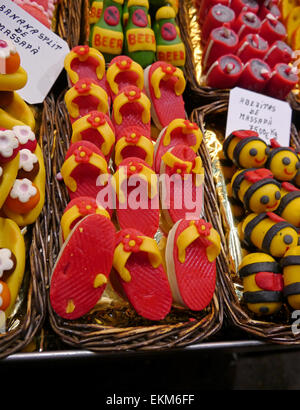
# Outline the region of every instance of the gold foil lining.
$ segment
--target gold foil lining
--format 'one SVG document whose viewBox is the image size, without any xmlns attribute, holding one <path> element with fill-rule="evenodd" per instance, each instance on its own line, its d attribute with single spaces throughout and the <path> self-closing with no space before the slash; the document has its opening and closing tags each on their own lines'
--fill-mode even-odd
<svg viewBox="0 0 300 410">
<path fill-rule="evenodd" d="M 237 296 L 241 300 L 243 293 L 243 288 L 238 273 L 238 268 L 242 259 L 243 253 L 238 232 L 238 221 L 233 214 L 227 191 L 227 182 L 225 179 L 220 161 L 219 156 L 222 151 L 223 142 L 226 129 L 216 128 L 216 124 L 218 121 L 218 113 L 216 113 L 213 122 L 206 121 L 205 128 L 205 141 L 211 160 L 213 176 L 215 183 L 217 196 L 219 201 L 220 209 L 226 242 L 228 249 L 228 258 L 230 271 Z"/>
<path fill-rule="evenodd" d="M 201 45 L 201 29 L 198 23 L 197 18 L 197 10 L 194 5 L 193 0 L 186 0 L 186 10 L 188 10 L 188 29 L 189 27 L 190 38 L 193 50 L 193 54 L 195 66 L 195 72 L 197 81 L 199 85 L 203 85 L 202 70 L 202 61 L 203 51 Z"/>
</svg>

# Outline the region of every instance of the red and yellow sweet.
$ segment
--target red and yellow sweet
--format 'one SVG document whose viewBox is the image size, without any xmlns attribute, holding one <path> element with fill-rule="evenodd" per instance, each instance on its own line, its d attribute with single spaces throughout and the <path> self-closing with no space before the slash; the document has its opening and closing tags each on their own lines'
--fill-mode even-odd
<svg viewBox="0 0 300 410">
<path fill-rule="evenodd" d="M 157 173 L 160 173 L 161 159 L 164 154 L 174 146 L 179 144 L 183 144 L 188 146 L 196 153 L 198 150 L 202 141 L 203 137 L 202 131 L 200 129 L 197 124 L 185 119 L 175 119 L 169 123 L 170 124 L 161 131 L 156 141 L 154 153 L 154 168 Z"/>
<path fill-rule="evenodd" d="M 142 92 L 144 89 L 144 73 L 143 69 L 140 64 L 136 62 L 129 57 L 124 55 L 114 57 L 107 68 L 106 77 L 112 100 L 126 87 L 132 85 L 138 87 Z"/>
<path fill-rule="evenodd" d="M 297 246 L 299 238 L 299 234 L 296 227 L 295 227 L 279 216 L 272 212 L 259 213 L 261 214 L 252 213 L 247 216 L 239 226 L 240 233 L 240 237 L 246 247 L 250 249 L 254 248 L 260 251 L 265 252 L 276 258 L 280 258 L 292 247 Z"/>
<path fill-rule="evenodd" d="M 243 299 L 249 310 L 259 316 L 266 315 L 271 315 L 279 311 L 283 303 L 283 278 L 280 265 L 273 257 L 265 253 L 256 252 L 254 253 L 250 253 L 243 258 L 239 266 L 239 275 L 243 283 Z"/>
<path fill-rule="evenodd" d="M 142 129 L 144 135 L 150 137 L 151 135 L 151 102 L 145 93 L 135 86 L 125 86 L 115 98 L 113 102 L 111 118 L 115 128 L 116 140 L 123 136 L 125 130 L 133 126 L 137 126 L 141 131 Z"/>
<path fill-rule="evenodd" d="M 268 158 L 265 164 L 266 168 L 270 169 L 276 179 L 280 181 L 286 181 L 288 182 L 293 180 L 297 174 L 300 167 L 300 161 L 298 156 L 294 149 L 290 147 L 281 147 L 275 140 L 271 140 L 271 149 L 268 154 Z"/>
<path fill-rule="evenodd" d="M 121 295 L 128 300 L 139 315 L 150 320 L 163 320 L 171 310 L 172 302 L 172 296 L 166 273 L 164 268 L 162 255 L 155 240 L 134 229 L 122 229 L 116 235 L 116 244 L 113 261 L 113 271 L 110 277 L 111 282 L 115 290 Z"/>
<path fill-rule="evenodd" d="M 145 87 L 146 92 L 151 102 L 151 114 L 153 122 L 160 130 L 169 125 L 172 120 L 183 118 L 181 119 L 186 119 L 185 105 L 183 98 L 183 93 L 185 89 L 186 83 L 183 73 L 181 69 L 165 62 L 158 61 L 144 69 Z"/>
<path fill-rule="evenodd" d="M 110 219 L 110 215 L 94 198 L 90 197 L 77 197 L 70 201 L 65 209 L 61 218 L 61 223 L 62 237 L 63 241 L 65 241 L 76 224 L 82 219 L 88 215 L 93 214 L 97 214 L 102 215 Z"/>
<path fill-rule="evenodd" d="M 11 219 L 1 217 L 0 220 L 0 300 L 2 300 L 2 305 L 0 306 L 0 310 L 4 310 L 7 318 L 10 314 L 15 304 L 16 299 L 20 289 L 25 269 L 25 263 L 26 255 L 24 238 L 18 225 Z"/>
<path fill-rule="evenodd" d="M 202 214 L 203 208 L 203 193 L 204 171 L 201 158 L 188 146 L 177 144 L 164 154 L 162 158 L 160 170 L 160 199 L 161 213 L 164 225 L 168 227 L 167 233 L 178 220 L 198 218 Z"/>
<path fill-rule="evenodd" d="M 105 73 L 105 61 L 103 55 L 97 50 L 87 45 L 79 45 L 72 48 L 70 52 L 66 56 L 64 62 L 64 67 L 66 71 L 71 84 L 74 85 L 78 81 L 83 78 L 89 78 L 97 83 L 103 87 L 106 78 Z"/>
<path fill-rule="evenodd" d="M 50 284 L 50 303 L 55 312 L 61 317 L 72 320 L 82 316 L 90 311 L 96 304 L 101 297 L 107 285 L 112 266 L 115 244 L 115 228 L 110 219 L 102 215 L 96 214 L 92 214 L 86 216 L 76 224 L 64 243 L 59 254 L 52 273 Z"/>
<path fill-rule="evenodd" d="M 299 213 L 300 205 L 300 190 L 292 184 L 284 181 L 281 185 L 281 194 L 282 196 L 279 207 L 277 208 L 276 213 L 278 214 L 287 221 L 296 227 L 300 229 L 300 211 Z"/>
<path fill-rule="evenodd" d="M 275 180 L 272 173 L 268 169 L 263 168 L 239 170 L 234 174 L 231 182 L 230 189 L 233 197 L 240 200 L 247 212 L 261 213 L 264 212 L 273 212 L 279 207 L 281 196 L 281 192 L 280 190 L 281 186 L 279 182 Z"/>
<path fill-rule="evenodd" d="M 92 111 L 99 111 L 108 114 L 109 110 L 109 104 L 108 95 L 104 88 L 95 83 L 89 78 L 82 78 L 76 82 L 74 86 L 73 86 L 67 90 L 64 97 L 67 110 L 69 114 L 71 123 L 88 114 Z"/>
<path fill-rule="evenodd" d="M 225 158 L 230 160 L 239 168 L 264 168 L 268 158 L 269 148 L 266 142 L 260 138 L 258 133 L 254 131 L 246 130 L 238 130 L 233 132 L 227 137 L 225 139 L 223 143 L 223 151 Z"/>
<path fill-rule="evenodd" d="M 179 305 L 195 311 L 199 311 L 205 309 L 210 302 L 214 294 L 216 279 L 216 259 L 220 252 L 220 236 L 211 224 L 202 219 L 197 220 L 179 220 L 173 227 L 168 235 L 165 253 L 167 274 L 172 292 L 174 302 Z"/>
<path fill-rule="evenodd" d="M 0 39 L 0 127 L 7 129 L 11 129 L 14 125 L 27 125 L 34 129 L 35 125 L 35 120 L 33 112 L 25 102 L 15 91 L 24 87 L 27 82 L 27 74 L 20 64 L 20 57 L 14 44 L 10 40 L 4 39 Z"/>
<path fill-rule="evenodd" d="M 294 309 L 300 309 L 300 246 L 296 246 L 288 250 L 280 261 L 280 263 L 283 273 L 284 287 L 283 291 L 286 299 L 289 305 Z"/>
<path fill-rule="evenodd" d="M 125 159 L 130 157 L 134 157 L 139 158 L 143 160 L 152 168 L 154 157 L 154 145 L 151 139 L 145 135 L 144 136 L 143 130 L 141 130 L 137 127 L 134 126 L 124 131 L 123 136 L 120 136 L 115 146 L 114 159 L 115 166 L 119 166 L 121 162 Z"/>
<path fill-rule="evenodd" d="M 115 134 L 114 127 L 110 119 L 109 115 L 99 111 L 90 111 L 89 113 L 79 118 L 72 123 L 72 127 L 71 144 L 82 140 L 91 142 L 99 148 L 106 159 L 108 161 L 111 156 L 115 142 Z"/>
<path fill-rule="evenodd" d="M 66 185 L 71 200 L 77 197 L 88 196 L 96 199 L 102 189 L 106 189 L 108 181 L 102 186 L 99 180 L 103 174 L 105 178 L 109 175 L 108 165 L 100 149 L 91 142 L 82 140 L 84 141 L 79 141 L 72 144 L 66 154 L 64 163 L 61 168 L 61 173 L 63 180 Z"/>
<path fill-rule="evenodd" d="M 158 178 L 153 169 L 144 161 L 139 158 L 129 157 L 121 162 L 113 176 L 112 183 L 116 198 L 116 214 L 118 223 L 121 229 L 133 228 L 138 230 L 148 237 L 154 237 L 158 230 L 160 217 L 159 206 Z"/>
</svg>

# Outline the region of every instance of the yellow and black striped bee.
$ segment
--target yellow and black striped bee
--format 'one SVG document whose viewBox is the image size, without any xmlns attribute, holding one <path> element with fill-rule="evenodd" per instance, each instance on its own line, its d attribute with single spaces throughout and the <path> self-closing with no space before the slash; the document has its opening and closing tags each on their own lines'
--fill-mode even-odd
<svg viewBox="0 0 300 410">
<path fill-rule="evenodd" d="M 275 313 L 281 308 L 283 301 L 283 279 L 279 263 L 272 257 L 265 253 L 258 252 L 256 253 L 250 253 L 243 258 L 239 268 L 239 274 L 243 282 L 243 298 L 249 310 L 258 315 L 269 315 Z"/>
<path fill-rule="evenodd" d="M 251 212 L 258 213 L 275 211 L 279 206 L 281 195 L 280 189 L 281 187 L 280 183 L 273 178 L 273 174 L 267 169 L 263 168 L 255 169 L 238 170 L 234 175 L 231 182 L 231 193 L 233 197 L 240 200 L 243 204 L 247 212 Z"/>
<path fill-rule="evenodd" d="M 258 133 L 254 131 L 246 130 L 238 130 L 233 132 L 227 137 L 225 139 L 223 143 L 223 152 L 226 159 L 230 160 L 239 168 L 247 169 L 248 168 L 263 168 L 268 158 L 269 151 L 270 149 L 267 144 L 264 140 L 260 138 Z"/>
<path fill-rule="evenodd" d="M 279 216 L 271 212 L 259 213 L 261 214 L 252 213 L 246 216 L 244 220 L 241 223 L 239 229 L 243 245 L 250 249 L 253 248 L 269 254 L 275 258 L 280 258 L 291 248 L 298 245 L 299 239 L 299 235 L 296 227 L 295 227 Z"/>
</svg>

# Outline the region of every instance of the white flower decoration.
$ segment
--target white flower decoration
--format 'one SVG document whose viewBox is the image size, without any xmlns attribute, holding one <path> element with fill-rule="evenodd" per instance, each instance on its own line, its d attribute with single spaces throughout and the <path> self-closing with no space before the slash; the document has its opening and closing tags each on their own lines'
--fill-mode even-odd
<svg viewBox="0 0 300 410">
<path fill-rule="evenodd" d="M 18 148 L 19 144 L 19 142 L 14 132 L 10 130 L 6 130 L 4 131 L 0 131 L 0 155 L 1 155 L 5 158 L 9 158 L 13 153 L 14 149 Z"/>
<path fill-rule="evenodd" d="M 4 271 L 7 271 L 13 268 L 14 264 L 12 258 L 12 254 L 10 250 L 6 248 L 2 248 L 1 250 L 0 248 L 0 279 L 3 275 Z"/>
<path fill-rule="evenodd" d="M 11 129 L 15 132 L 17 139 L 18 139 L 20 144 L 23 145 L 27 143 L 29 141 L 34 141 L 35 139 L 35 135 L 34 133 L 29 126 L 25 125 L 17 125 L 19 126 L 15 126 Z"/>
<path fill-rule="evenodd" d="M 24 171 L 29 172 L 33 170 L 34 166 L 38 161 L 38 159 L 36 155 L 32 153 L 29 149 L 24 149 L 20 150 L 20 156 L 19 169 L 23 169 Z"/>
<path fill-rule="evenodd" d="M 29 179 L 25 178 L 23 179 L 17 179 L 14 183 L 13 187 L 10 193 L 10 197 L 14 199 L 18 199 L 20 202 L 25 203 L 29 201 L 29 199 L 37 194 L 37 190 Z"/>
</svg>

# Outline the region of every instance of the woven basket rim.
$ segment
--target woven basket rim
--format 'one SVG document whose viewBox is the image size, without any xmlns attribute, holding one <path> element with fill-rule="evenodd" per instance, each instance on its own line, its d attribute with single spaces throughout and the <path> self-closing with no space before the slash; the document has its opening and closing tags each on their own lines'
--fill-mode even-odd
<svg viewBox="0 0 300 410">
<path fill-rule="evenodd" d="M 295 345 L 300 344 L 300 336 L 293 334 L 290 324 L 280 324 L 272 322 L 264 321 L 251 317 L 249 313 L 244 310 L 238 297 L 231 275 L 231 269 L 226 258 L 221 274 L 221 291 L 224 302 L 224 311 L 228 313 L 228 316 L 234 325 L 250 334 L 255 336 L 277 344 Z M 228 106 L 228 99 L 223 99 L 195 109 L 192 114 L 192 120 L 198 124 L 204 134 L 206 131 L 206 124 L 207 116 L 226 111 Z M 300 141 L 296 127 L 292 123 L 291 138 L 291 144 L 300 149 Z M 222 246 L 228 249 L 226 240 Z"/>
</svg>

